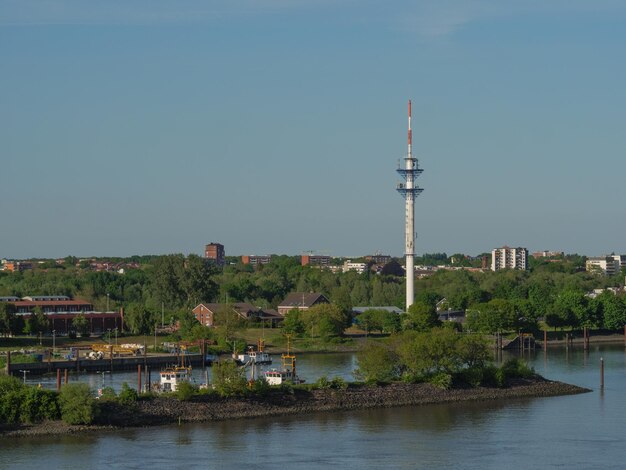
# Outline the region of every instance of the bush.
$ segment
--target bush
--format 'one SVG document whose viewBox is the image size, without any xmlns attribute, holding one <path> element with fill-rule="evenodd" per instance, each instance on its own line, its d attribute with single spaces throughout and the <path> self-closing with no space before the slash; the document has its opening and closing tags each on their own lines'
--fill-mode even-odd
<svg viewBox="0 0 626 470">
<path fill-rule="evenodd" d="M 117 396 L 114 389 L 112 387 L 108 386 L 101 389 L 100 400 L 116 400 Z"/>
<path fill-rule="evenodd" d="M 138 400 L 138 394 L 136 390 L 132 388 L 125 382 L 124 382 L 120 391 L 117 397 L 117 401 L 122 404 L 128 405 L 134 403 Z"/>
<path fill-rule="evenodd" d="M 527 378 L 532 377 L 535 373 L 534 369 L 530 368 L 524 361 L 518 358 L 511 358 L 504 362 L 501 368 L 506 378 Z"/>
<path fill-rule="evenodd" d="M 61 416 L 64 421 L 69 424 L 91 424 L 95 417 L 96 404 L 88 384 L 78 383 L 73 384 L 68 384 L 63 387 L 59 396 L 59 400 L 61 412 Z"/>
<path fill-rule="evenodd" d="M 259 378 L 248 384 L 248 387 L 251 394 L 258 395 L 267 395 L 271 389 L 271 385 L 263 378 Z"/>
<path fill-rule="evenodd" d="M 357 355 L 358 364 L 358 368 L 355 372 L 356 377 L 369 383 L 380 383 L 393 381 L 399 377 L 399 360 L 397 355 L 393 349 L 386 345 L 372 342 L 367 344 Z"/>
<path fill-rule="evenodd" d="M 245 394 L 247 389 L 247 382 L 244 376 L 243 370 L 238 367 L 233 361 L 220 361 L 213 364 L 213 375 L 214 387 L 221 396 L 232 396 Z"/>
<path fill-rule="evenodd" d="M 196 394 L 198 390 L 196 386 L 191 383 L 187 381 L 183 381 L 178 383 L 176 393 L 177 398 L 182 401 L 188 401 Z"/>
<path fill-rule="evenodd" d="M 21 390 L 11 390 L 0 394 L 0 422 L 8 424 L 13 424 L 19 422 L 20 418 Z"/>
<path fill-rule="evenodd" d="M 444 372 L 439 372 L 429 377 L 428 382 L 440 389 L 449 390 L 452 385 L 452 375 Z"/>
<path fill-rule="evenodd" d="M 60 418 L 60 411 L 56 392 L 33 387 L 24 387 L 21 396 L 21 402 L 19 412 L 21 422 L 30 423 L 40 422 L 46 420 L 56 420 Z"/>
</svg>

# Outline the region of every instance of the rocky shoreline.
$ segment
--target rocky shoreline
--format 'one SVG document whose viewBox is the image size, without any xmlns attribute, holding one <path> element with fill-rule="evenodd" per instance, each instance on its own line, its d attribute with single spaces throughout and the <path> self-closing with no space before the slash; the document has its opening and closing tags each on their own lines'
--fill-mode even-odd
<svg viewBox="0 0 626 470">
<path fill-rule="evenodd" d="M 267 395 L 242 398 L 223 398 L 212 395 L 197 396 L 187 402 L 169 397 L 160 397 L 144 400 L 125 406 L 113 402 L 101 403 L 102 412 L 96 425 L 84 426 L 71 426 L 58 421 L 0 429 L 0 437 L 56 435 L 98 430 L 112 430 L 128 427 L 138 427 L 192 422 L 202 422 L 286 415 L 297 415 L 321 412 L 450 403 L 469 401 L 483 401 L 518 398 L 546 397 L 586 393 L 592 390 L 572 385 L 536 377 L 531 379 L 518 379 L 507 388 L 497 388 L 481 387 L 444 390 L 429 384 L 410 384 L 398 383 L 382 386 L 351 386 L 345 389 L 294 390 L 291 395 L 276 390 Z"/>
</svg>

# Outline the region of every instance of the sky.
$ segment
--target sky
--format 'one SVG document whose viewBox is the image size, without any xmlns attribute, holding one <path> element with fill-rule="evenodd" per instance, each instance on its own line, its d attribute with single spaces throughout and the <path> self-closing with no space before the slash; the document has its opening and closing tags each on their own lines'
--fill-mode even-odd
<svg viewBox="0 0 626 470">
<path fill-rule="evenodd" d="M 404 201 L 394 188 L 401 181 L 395 169 L 406 152 L 407 100 L 413 103 L 413 151 L 424 171 L 417 183 L 425 190 L 415 202 L 416 254 L 440 252 L 476 255 L 504 245 L 591 255 L 626 252 L 626 185 L 619 176 L 626 174 L 626 2 L 610 0 L 445 0 L 429 1 L 317 0 L 0 0 L 0 256 L 8 259 L 200 253 L 208 242 L 224 243 L 227 255 L 313 252 L 335 256 L 361 256 L 378 252 L 402 257 L 404 250 Z"/>
</svg>

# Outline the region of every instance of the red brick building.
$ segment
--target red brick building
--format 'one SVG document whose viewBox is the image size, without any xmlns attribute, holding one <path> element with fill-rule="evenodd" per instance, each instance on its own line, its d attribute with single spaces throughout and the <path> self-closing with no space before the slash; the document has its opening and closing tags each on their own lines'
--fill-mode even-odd
<svg viewBox="0 0 626 470">
<path fill-rule="evenodd" d="M 225 262 L 225 253 L 224 246 L 219 243 L 210 243 L 205 246 L 205 258 L 213 262 L 219 266 L 224 266 Z"/>
</svg>

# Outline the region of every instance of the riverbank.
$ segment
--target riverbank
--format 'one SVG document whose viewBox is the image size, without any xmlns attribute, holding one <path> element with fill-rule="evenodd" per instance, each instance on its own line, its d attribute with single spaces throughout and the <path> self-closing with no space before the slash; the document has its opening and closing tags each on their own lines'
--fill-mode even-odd
<svg viewBox="0 0 626 470">
<path fill-rule="evenodd" d="M 203 422 L 287 415 L 298 415 L 325 412 L 463 402 L 559 396 L 591 392 L 588 389 L 560 382 L 550 381 L 537 376 L 531 379 L 515 379 L 508 388 L 479 387 L 444 390 L 427 383 L 414 384 L 396 383 L 383 386 L 351 386 L 345 389 L 325 389 L 309 390 L 295 389 L 291 394 L 275 389 L 267 395 L 242 398 L 223 398 L 213 395 L 197 396 L 188 402 L 169 397 L 159 397 L 138 401 L 128 406 L 122 406 L 114 402 L 103 403 L 101 414 L 96 425 L 86 426 L 73 426 L 58 422 L 51 422 L 0 429 L 0 436 L 5 437 L 56 435 L 120 429 L 128 427 L 140 427 L 192 422 Z"/>
</svg>

